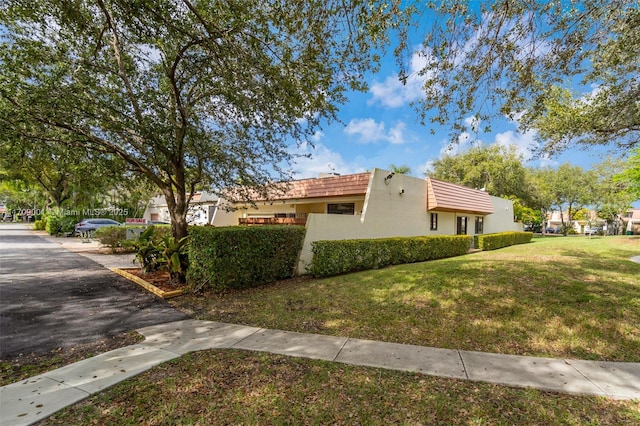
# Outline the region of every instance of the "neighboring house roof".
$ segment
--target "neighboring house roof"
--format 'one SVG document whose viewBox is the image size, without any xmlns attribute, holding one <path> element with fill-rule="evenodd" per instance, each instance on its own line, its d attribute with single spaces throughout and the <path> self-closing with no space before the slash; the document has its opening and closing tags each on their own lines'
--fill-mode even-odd
<svg viewBox="0 0 640 426">
<path fill-rule="evenodd" d="M 212 203 L 218 201 L 218 196 L 212 193 L 205 191 L 194 193 L 191 200 L 191 204 L 206 203 Z M 157 195 L 152 197 L 149 203 L 149 205 L 157 207 L 161 207 L 167 205 L 164 195 Z"/>
<path fill-rule="evenodd" d="M 254 201 L 283 200 L 311 199 L 318 198 L 326 198 L 344 196 L 365 196 L 367 191 L 371 174 L 370 172 L 341 176 L 340 175 L 325 177 L 312 178 L 280 183 L 274 185 L 267 198 L 256 193 L 250 194 L 250 198 Z"/>
<path fill-rule="evenodd" d="M 291 182 L 291 186 L 285 194 L 281 195 L 279 199 L 316 198 L 356 195 L 365 195 L 369 184 L 370 176 L 369 172 L 362 173 L 343 176 L 336 176 L 307 179 Z"/>
<path fill-rule="evenodd" d="M 486 192 L 465 187 L 451 183 L 431 178 L 427 178 L 427 211 L 458 212 L 476 214 L 487 214 L 494 213 L 493 204 L 490 197 Z"/>
</svg>

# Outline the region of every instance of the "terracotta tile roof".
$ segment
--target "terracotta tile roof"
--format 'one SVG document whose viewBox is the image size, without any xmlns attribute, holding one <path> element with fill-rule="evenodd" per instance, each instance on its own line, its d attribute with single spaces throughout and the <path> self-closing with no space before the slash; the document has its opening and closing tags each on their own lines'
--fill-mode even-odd
<svg viewBox="0 0 640 426">
<path fill-rule="evenodd" d="M 301 180 L 292 182 L 292 185 L 283 198 L 287 199 L 296 198 L 316 198 L 355 195 L 365 195 L 369 184 L 370 176 L 369 172 L 357 174 L 309 179 Z"/>
<path fill-rule="evenodd" d="M 489 214 L 495 212 L 490 197 L 486 192 L 469 188 L 443 181 L 431 178 L 427 178 L 427 211 L 458 212 L 476 214 Z"/>
<path fill-rule="evenodd" d="M 288 183 L 278 184 L 284 187 L 284 194 L 280 191 L 274 191 L 273 195 L 268 198 L 271 200 L 282 200 L 335 197 L 340 196 L 346 196 L 365 195 L 369 184 L 370 172 L 366 172 L 357 174 L 306 179 L 294 181 Z M 266 201 L 261 198 L 254 198 L 254 201 Z"/>
</svg>

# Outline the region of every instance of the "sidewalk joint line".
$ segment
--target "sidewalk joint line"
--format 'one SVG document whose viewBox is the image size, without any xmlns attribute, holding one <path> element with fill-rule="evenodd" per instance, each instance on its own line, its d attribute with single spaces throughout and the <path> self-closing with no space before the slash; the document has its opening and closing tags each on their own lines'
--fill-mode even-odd
<svg viewBox="0 0 640 426">
<path fill-rule="evenodd" d="M 583 377 L 589 382 L 602 392 L 602 395 L 608 396 L 611 394 L 601 387 L 579 369 L 571 363 L 571 360 L 565 359 L 563 358 L 564 363 L 568 365 L 575 371 Z"/>
<path fill-rule="evenodd" d="M 334 362 L 336 362 L 337 359 L 341 353 L 343 349 L 346 345 L 349 340 L 352 340 L 348 337 L 347 337 L 338 351 L 335 356 L 332 360 Z"/>
<path fill-rule="evenodd" d="M 461 351 L 456 349 L 456 351 L 459 357 L 460 361 L 462 365 L 465 376 L 466 379 L 469 380 L 469 377 L 466 366 L 463 359 L 461 355 Z"/>
<path fill-rule="evenodd" d="M 257 328 L 254 332 L 248 335 L 237 341 L 227 348 L 231 349 L 235 346 L 252 336 L 259 332 L 263 330 L 266 331 L 267 331 L 267 329 L 261 328 Z M 247 328 L 250 328 L 248 325 Z"/>
</svg>

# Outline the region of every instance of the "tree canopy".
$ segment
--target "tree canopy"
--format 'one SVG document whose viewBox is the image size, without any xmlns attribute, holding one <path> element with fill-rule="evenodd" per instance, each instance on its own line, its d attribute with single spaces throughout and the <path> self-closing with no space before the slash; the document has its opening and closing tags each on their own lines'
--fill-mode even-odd
<svg viewBox="0 0 640 426">
<path fill-rule="evenodd" d="M 347 89 L 364 89 L 362 75 L 377 66 L 379 50 L 387 44 L 389 32 L 403 27 L 404 12 L 400 8 L 401 1 L 329 0 L 300 2 L 292 0 L 233 0 L 222 2 L 207 0 L 74 0 L 24 1 L 1 3 L 0 19 L 4 26 L 0 41 L 0 143 L 6 144 L 19 139 L 37 143 L 71 145 L 121 158 L 131 171 L 143 175 L 164 194 L 171 213 L 174 235 L 179 238 L 187 234 L 186 217 L 190 196 L 201 185 L 215 189 L 238 185 L 257 188 L 272 180 L 288 178 L 292 155 L 287 141 L 303 141 L 313 134 L 322 120 L 333 119 Z"/>
<path fill-rule="evenodd" d="M 423 120 L 452 126 L 452 139 L 466 129 L 465 119 L 471 116 L 484 123 L 497 116 L 503 116 L 517 121 L 522 129 L 538 129 L 543 151 L 553 154 L 566 148 L 570 143 L 607 145 L 612 143 L 623 149 L 638 145 L 640 133 L 640 60 L 640 12 L 637 1 L 615 0 L 563 1 L 506 0 L 489 2 L 453 1 L 428 1 L 423 16 L 435 15 L 422 44 L 421 56 L 427 61 L 424 70 L 426 95 L 418 104 Z"/>
<path fill-rule="evenodd" d="M 526 170 L 522 164 L 522 159 L 516 152 L 514 148 L 497 145 L 485 146 L 481 145 L 470 148 L 467 152 L 455 155 L 445 155 L 432 163 L 429 175 L 435 178 L 473 188 L 485 190 L 491 195 L 500 197 L 526 199 L 530 198 L 527 191 L 526 176 Z"/>
</svg>

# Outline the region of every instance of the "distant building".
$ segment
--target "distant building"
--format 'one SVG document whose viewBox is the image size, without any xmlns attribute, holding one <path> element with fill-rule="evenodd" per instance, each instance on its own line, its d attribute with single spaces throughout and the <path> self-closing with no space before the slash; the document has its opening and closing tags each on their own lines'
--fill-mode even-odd
<svg viewBox="0 0 640 426">
<path fill-rule="evenodd" d="M 211 224 L 221 200 L 215 195 L 205 191 L 194 193 L 187 214 L 187 223 L 195 225 L 202 225 Z M 170 223 L 171 219 L 168 207 L 164 196 L 159 195 L 152 198 L 149 202 L 142 217 L 149 223 L 156 222 L 163 222 Z"/>
<path fill-rule="evenodd" d="M 626 234 L 635 235 L 640 235 L 640 209 L 631 209 L 624 214 L 621 219 L 623 223 L 623 228 Z"/>
</svg>

